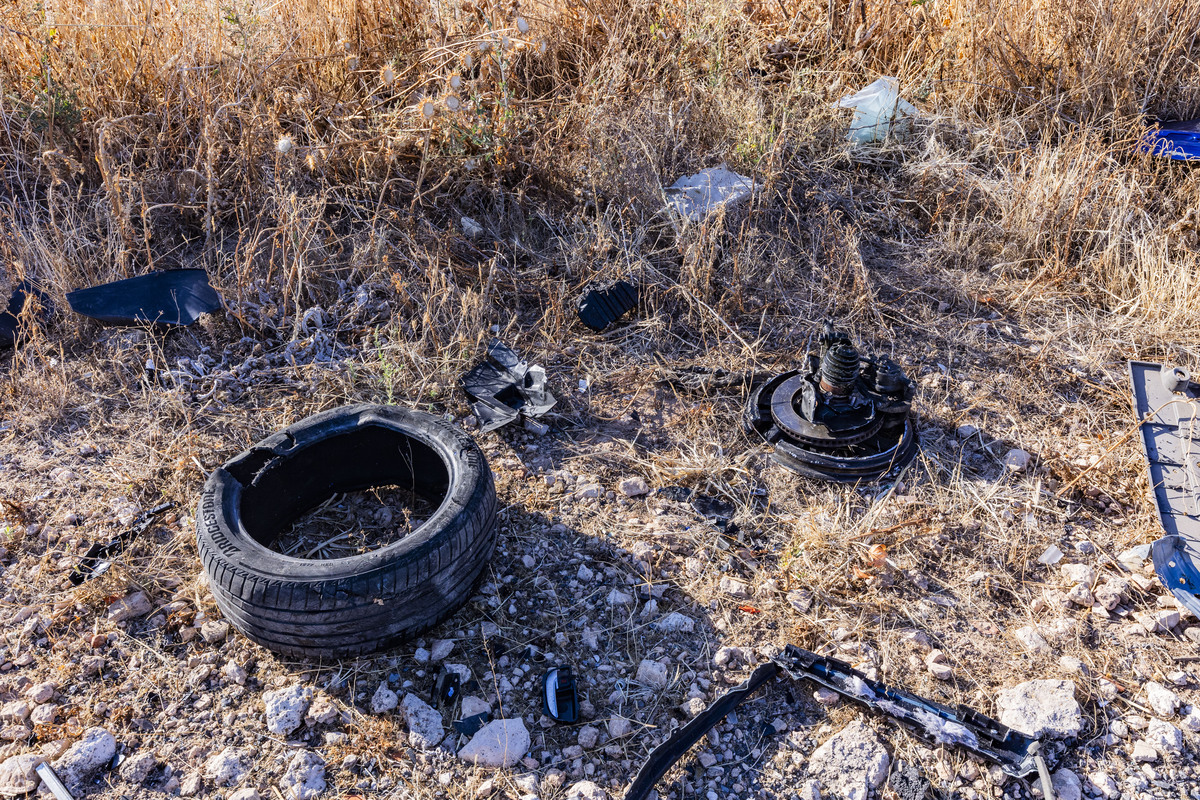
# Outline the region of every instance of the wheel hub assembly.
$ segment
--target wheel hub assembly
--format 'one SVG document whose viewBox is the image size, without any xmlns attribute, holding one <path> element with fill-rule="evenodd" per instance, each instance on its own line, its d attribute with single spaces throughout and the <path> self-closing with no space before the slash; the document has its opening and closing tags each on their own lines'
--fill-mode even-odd
<svg viewBox="0 0 1200 800">
<path fill-rule="evenodd" d="M 841 482 L 875 481 L 895 473 L 912 461 L 918 451 L 918 437 L 912 414 L 913 383 L 890 358 L 863 356 L 844 333 L 837 332 L 826 322 L 817 354 L 810 354 L 806 368 L 776 375 L 751 393 L 746 411 L 746 425 L 774 446 L 773 460 L 805 476 Z"/>
</svg>

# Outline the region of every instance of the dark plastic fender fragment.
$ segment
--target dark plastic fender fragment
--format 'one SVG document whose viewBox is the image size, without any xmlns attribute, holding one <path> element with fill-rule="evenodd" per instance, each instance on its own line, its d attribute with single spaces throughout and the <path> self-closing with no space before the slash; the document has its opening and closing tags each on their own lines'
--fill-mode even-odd
<svg viewBox="0 0 1200 800">
<path fill-rule="evenodd" d="M 104 562 L 123 551 L 126 545 L 149 529 L 157 517 L 173 507 L 173 502 L 166 502 L 141 514 L 128 529 L 107 543 L 94 543 L 68 576 L 71 584 L 77 586 L 106 570 L 108 565 Z"/>
<path fill-rule="evenodd" d="M 204 269 L 181 269 L 159 271 L 140 276 L 68 292 L 66 297 L 72 311 L 108 324 L 135 326 L 144 325 L 169 326 L 185 326 L 193 324 L 201 314 L 215 312 L 222 307 L 221 298 L 209 283 L 208 277 Z"/>
<path fill-rule="evenodd" d="M 443 667 L 439 673 L 436 680 L 433 695 L 433 699 L 437 708 L 450 708 L 459 697 L 461 686 L 461 676 L 456 672 L 450 671 Z"/>
<path fill-rule="evenodd" d="M 6 349 L 15 345 L 22 334 L 21 316 L 30 300 L 36 303 L 36 318 L 42 321 L 48 320 L 53 308 L 49 297 L 28 280 L 24 280 L 14 288 L 5 310 L 0 313 L 0 349 Z"/>
<path fill-rule="evenodd" d="M 578 314 L 581 321 L 590 329 L 599 332 L 636 307 L 639 300 L 639 288 L 623 279 L 610 284 L 590 286 L 580 300 L 578 306 Z"/>
</svg>

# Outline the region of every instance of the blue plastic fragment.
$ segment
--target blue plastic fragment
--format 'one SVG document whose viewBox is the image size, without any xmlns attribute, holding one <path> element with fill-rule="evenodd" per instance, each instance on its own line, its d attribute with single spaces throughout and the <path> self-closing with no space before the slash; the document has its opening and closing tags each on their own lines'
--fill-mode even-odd
<svg viewBox="0 0 1200 800">
<path fill-rule="evenodd" d="M 1147 132 L 1143 138 L 1139 148 L 1140 151 L 1177 160 L 1200 160 L 1200 119 L 1185 121 L 1173 121 L 1161 122 L 1159 126 Z"/>
</svg>

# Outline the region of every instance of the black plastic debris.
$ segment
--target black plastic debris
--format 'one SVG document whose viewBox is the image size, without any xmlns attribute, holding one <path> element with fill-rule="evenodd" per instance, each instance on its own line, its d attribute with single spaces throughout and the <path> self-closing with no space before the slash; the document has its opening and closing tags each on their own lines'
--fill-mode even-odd
<svg viewBox="0 0 1200 800">
<path fill-rule="evenodd" d="M 14 288 L 6 307 L 0 314 L 0 350 L 12 347 L 24 336 L 23 324 L 25 320 L 30 320 L 28 316 L 23 319 L 22 314 L 32 314 L 33 319 L 44 321 L 48 319 L 53 308 L 49 297 L 28 280 L 24 280 Z M 31 302 L 33 307 L 29 308 Z"/>
<path fill-rule="evenodd" d="M 627 281 L 619 280 L 609 284 L 589 287 L 580 300 L 578 306 L 578 314 L 581 321 L 590 329 L 599 332 L 636 307 L 639 299 L 638 288 Z"/>
<path fill-rule="evenodd" d="M 128 529 L 106 543 L 94 543 L 68 576 L 71 584 L 77 586 L 90 578 L 103 574 L 111 565 L 110 559 L 122 552 L 127 545 L 148 530 L 158 516 L 173 507 L 173 503 L 165 502 L 139 515 Z"/>
<path fill-rule="evenodd" d="M 690 488 L 679 486 L 668 486 L 656 489 L 654 496 L 671 502 L 688 503 L 697 514 L 720 530 L 731 535 L 737 532 L 737 526 L 731 521 L 736 511 L 736 507 L 732 502 L 713 495 L 699 494 Z"/>
<path fill-rule="evenodd" d="M 1148 463 L 1151 489 L 1160 523 L 1166 535 L 1152 544 L 1151 555 L 1158 578 L 1189 611 L 1200 616 L 1200 450 L 1200 385 L 1192 381 L 1189 373 L 1181 368 L 1134 361 L 1129 364 L 1134 411 L 1139 421 L 1143 451 Z"/>
<path fill-rule="evenodd" d="M 966 707 L 952 708 L 872 680 L 843 662 L 788 645 L 774 660 L 756 668 L 745 682 L 722 695 L 708 708 L 676 731 L 650 753 L 625 794 L 625 800 L 643 800 L 649 796 L 658 780 L 710 730 L 725 719 L 736 726 L 735 708 L 747 700 L 763 685 L 777 677 L 784 676 L 817 684 L 896 722 L 929 745 L 957 747 L 998 766 L 1008 775 L 1021 778 L 1031 774 L 1045 764 L 1040 742 Z"/>
<path fill-rule="evenodd" d="M 201 314 L 215 312 L 222 307 L 221 298 L 209 283 L 207 273 L 202 269 L 180 269 L 159 271 L 140 276 L 69 292 L 66 296 L 69 305 L 75 312 L 108 324 L 136 326 L 143 325 L 170 326 L 185 326 L 193 324 Z"/>
<path fill-rule="evenodd" d="M 659 488 L 654 491 L 655 496 L 665 500 L 682 503 L 688 502 L 694 494 L 693 490 L 686 487 L 678 486 L 668 486 Z"/>
<path fill-rule="evenodd" d="M 736 513 L 736 507 L 733 503 L 718 497 L 710 495 L 696 495 L 691 502 L 691 506 L 698 514 L 706 519 L 714 521 L 728 521 Z"/>
<path fill-rule="evenodd" d="M 437 708 L 449 708 L 459 697 L 462 682 L 459 673 L 442 668 L 436 679 L 433 696 L 434 703 Z"/>
<path fill-rule="evenodd" d="M 559 666 L 548 671 L 543 679 L 543 712 L 558 723 L 573 724 L 579 721 L 579 700 L 574 676 L 569 666 Z"/>
<path fill-rule="evenodd" d="M 485 711 L 453 722 L 452 725 L 456 732 L 464 736 L 471 737 L 492 719 L 490 713 Z"/>
<path fill-rule="evenodd" d="M 512 348 L 494 339 L 488 347 L 486 360 L 469 371 L 461 379 L 461 387 L 473 401 L 472 408 L 483 432 L 489 432 L 512 422 L 520 416 L 535 418 L 544 415 L 557 403 L 556 398 L 546 390 L 546 376 L 543 368 L 524 361 Z"/>
<path fill-rule="evenodd" d="M 751 393 L 745 414 L 746 427 L 774 445 L 773 460 L 805 476 L 839 482 L 875 481 L 895 473 L 912 461 L 918 450 L 918 436 L 912 415 L 913 384 L 898 365 L 886 357 L 872 357 L 861 354 L 846 335 L 825 324 L 818 353 L 810 355 L 806 368 L 785 372 L 772 378 Z"/>
</svg>

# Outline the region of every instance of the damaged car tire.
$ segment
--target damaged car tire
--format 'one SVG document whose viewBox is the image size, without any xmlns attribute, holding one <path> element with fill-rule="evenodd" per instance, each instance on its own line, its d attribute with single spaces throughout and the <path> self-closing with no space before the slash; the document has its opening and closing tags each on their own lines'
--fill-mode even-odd
<svg viewBox="0 0 1200 800">
<path fill-rule="evenodd" d="M 198 550 L 219 609 L 234 626 L 253 641 L 282 654 L 319 659 L 351 657 L 394 645 L 440 622 L 466 601 L 493 551 L 496 535 L 496 495 L 492 476 L 481 449 L 468 435 L 433 415 L 392 406 L 361 404 L 317 413 L 265 439 L 216 469 L 206 482 L 196 515 Z M 398 541 L 361 554 L 326 560 L 297 559 L 270 549 L 271 543 L 299 517 L 335 494 L 392 485 L 408 489 L 437 505 L 430 518 Z"/>
</svg>

